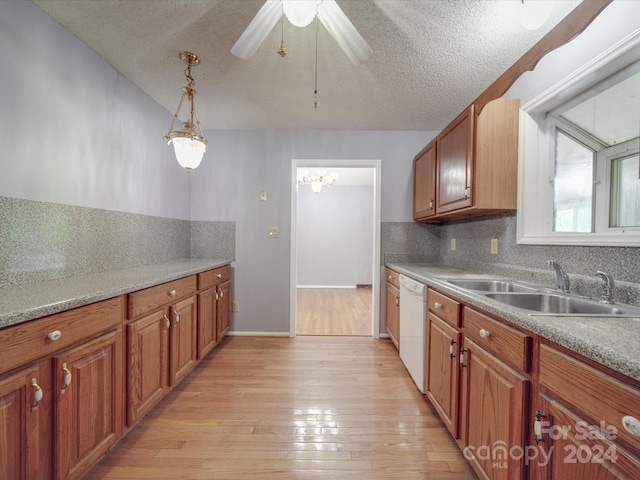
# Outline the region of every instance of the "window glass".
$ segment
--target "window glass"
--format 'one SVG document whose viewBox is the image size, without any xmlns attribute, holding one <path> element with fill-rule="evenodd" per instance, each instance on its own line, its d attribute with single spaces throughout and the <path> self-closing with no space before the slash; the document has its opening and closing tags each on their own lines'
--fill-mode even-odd
<svg viewBox="0 0 640 480">
<path fill-rule="evenodd" d="M 594 151 L 557 128 L 556 133 L 556 144 L 554 190 L 554 232 L 569 232 L 588 233 L 593 231 L 593 199 L 594 165 Z"/>
<path fill-rule="evenodd" d="M 611 177 L 610 222 L 610 227 L 627 227 L 640 226 L 640 157 L 636 154 L 620 158 L 613 159 L 611 163 Z"/>
</svg>

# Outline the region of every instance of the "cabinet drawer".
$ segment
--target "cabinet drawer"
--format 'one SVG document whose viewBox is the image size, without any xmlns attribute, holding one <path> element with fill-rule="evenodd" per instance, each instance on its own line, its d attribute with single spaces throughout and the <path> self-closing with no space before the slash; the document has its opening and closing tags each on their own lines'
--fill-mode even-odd
<svg viewBox="0 0 640 480">
<path fill-rule="evenodd" d="M 231 279 L 231 265 L 227 265 L 222 267 L 211 270 L 198 274 L 198 290 L 200 291 L 225 282 Z"/>
<path fill-rule="evenodd" d="M 495 355 L 507 364 L 520 371 L 530 372 L 531 345 L 532 341 L 531 337 L 472 309 L 465 307 L 464 312 L 464 335 L 487 351 Z"/>
<path fill-rule="evenodd" d="M 397 288 L 399 288 L 399 273 L 393 270 L 387 268 L 386 270 L 387 278 L 387 282 L 391 284 Z"/>
<path fill-rule="evenodd" d="M 583 363 L 578 359 L 561 352 L 546 344 L 540 344 L 539 382 L 542 388 L 552 396 L 581 414 L 602 433 L 615 435 L 615 442 L 624 444 L 631 449 L 636 455 L 640 454 L 640 437 L 631 434 L 624 429 L 623 418 L 627 415 L 640 420 L 640 390 L 621 381 L 597 369 Z M 576 425 L 570 425 L 569 428 L 575 429 Z M 606 424 L 607 431 L 600 422 Z"/>
<path fill-rule="evenodd" d="M 457 328 L 460 327 L 460 303 L 434 290 L 429 289 L 427 298 L 429 310 L 441 319 L 448 323 L 452 326 Z"/>
<path fill-rule="evenodd" d="M 156 309 L 171 302 L 177 301 L 182 298 L 196 293 L 197 281 L 197 275 L 187 277 L 138 291 L 129 294 L 128 318 L 132 319 Z"/>
<path fill-rule="evenodd" d="M 8 371 L 42 357 L 51 355 L 73 345 L 97 336 L 102 333 L 121 326 L 124 318 L 124 295 L 67 311 L 0 330 L 0 344 L 2 348 L 0 352 L 0 373 Z M 48 335 L 54 332 L 59 332 L 59 338 L 55 340 L 50 339 Z"/>
</svg>

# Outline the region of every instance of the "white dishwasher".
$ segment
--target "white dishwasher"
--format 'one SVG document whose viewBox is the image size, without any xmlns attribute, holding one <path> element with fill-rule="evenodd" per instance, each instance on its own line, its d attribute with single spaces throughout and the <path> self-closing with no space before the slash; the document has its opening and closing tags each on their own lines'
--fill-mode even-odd
<svg viewBox="0 0 640 480">
<path fill-rule="evenodd" d="M 427 286 L 401 274 L 399 275 L 400 293 L 399 350 L 400 357 L 420 391 L 424 394 L 425 372 L 426 327 L 427 303 Z"/>
</svg>

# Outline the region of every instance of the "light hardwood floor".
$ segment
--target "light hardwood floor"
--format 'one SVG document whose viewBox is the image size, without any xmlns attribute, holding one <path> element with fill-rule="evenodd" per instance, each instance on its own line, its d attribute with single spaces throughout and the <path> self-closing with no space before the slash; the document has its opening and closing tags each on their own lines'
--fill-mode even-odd
<svg viewBox="0 0 640 480">
<path fill-rule="evenodd" d="M 228 337 L 206 358 L 86 475 L 86 479 L 248 479 L 415 480 L 470 480 L 476 478 L 447 430 L 412 382 L 390 340 L 355 337 L 310 337 L 289 338 L 251 337 Z"/>
<path fill-rule="evenodd" d="M 296 335 L 333 335 L 372 336 L 372 291 L 370 287 L 352 289 L 342 288 L 297 288 Z"/>
</svg>

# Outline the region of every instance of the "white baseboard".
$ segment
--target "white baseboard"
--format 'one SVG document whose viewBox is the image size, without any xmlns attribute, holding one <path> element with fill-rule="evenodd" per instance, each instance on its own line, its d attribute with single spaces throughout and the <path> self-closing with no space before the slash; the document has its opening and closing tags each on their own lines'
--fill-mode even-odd
<svg viewBox="0 0 640 480">
<path fill-rule="evenodd" d="M 232 336 L 248 336 L 259 337 L 257 336 L 264 337 L 290 337 L 289 332 L 243 332 L 245 331 L 239 332 L 231 331 L 226 334 Z"/>
<path fill-rule="evenodd" d="M 355 285 L 347 285 L 343 286 L 335 285 L 298 285 L 295 287 L 300 288 L 313 288 L 334 289 L 355 289 L 358 287 Z"/>
</svg>

